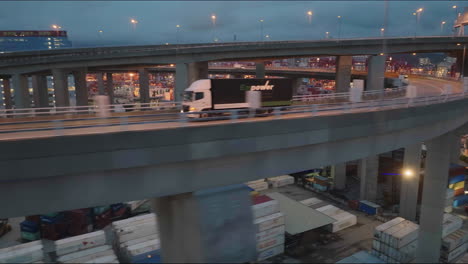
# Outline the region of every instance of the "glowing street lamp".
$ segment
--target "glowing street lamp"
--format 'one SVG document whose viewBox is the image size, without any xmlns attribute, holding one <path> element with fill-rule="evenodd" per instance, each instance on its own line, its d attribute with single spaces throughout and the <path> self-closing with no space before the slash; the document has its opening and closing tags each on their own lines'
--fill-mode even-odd
<svg viewBox="0 0 468 264">
<path fill-rule="evenodd" d="M 455 14 L 456 19 L 458 17 L 457 6 L 456 5 L 452 6 L 453 10 L 454 8 Z"/>
<path fill-rule="evenodd" d="M 381 28 L 380 31 L 381 37 L 384 37 L 385 28 Z"/>
<path fill-rule="evenodd" d="M 311 24 L 311 20 L 312 18 L 313 12 L 309 10 L 307 13 L 308 19 L 309 24 Z"/>
<path fill-rule="evenodd" d="M 181 26 L 180 25 L 176 25 L 176 43 L 179 44 L 179 33 Z"/>
<path fill-rule="evenodd" d="M 412 14 L 416 17 L 416 23 L 415 34 L 415 38 L 417 35 L 417 33 L 419 26 L 421 14 L 422 13 L 424 9 L 422 8 L 420 8 L 416 10 L 417 11 Z"/>
<path fill-rule="evenodd" d="M 50 26 L 52 27 L 50 28 L 57 30 L 55 31 L 59 31 L 62 27 L 58 25 L 54 24 Z"/>
<path fill-rule="evenodd" d="M 443 35 L 443 32 L 444 26 L 446 23 L 446 21 L 442 21 L 441 24 L 441 35 Z"/>
<path fill-rule="evenodd" d="M 211 17 L 212 25 L 213 41 L 217 42 L 216 33 L 216 20 L 217 18 L 215 14 L 212 14 Z"/>
<path fill-rule="evenodd" d="M 405 169 L 403 172 L 403 176 L 407 179 L 409 179 L 413 177 L 414 176 L 414 172 L 410 169 Z"/>
<path fill-rule="evenodd" d="M 260 24 L 260 41 L 263 41 L 263 24 L 264 20 L 262 19 L 259 20 Z"/>
<path fill-rule="evenodd" d="M 138 24 L 138 21 L 135 19 L 130 19 L 130 23 L 132 24 L 133 30 L 136 30 L 136 24 Z"/>
</svg>

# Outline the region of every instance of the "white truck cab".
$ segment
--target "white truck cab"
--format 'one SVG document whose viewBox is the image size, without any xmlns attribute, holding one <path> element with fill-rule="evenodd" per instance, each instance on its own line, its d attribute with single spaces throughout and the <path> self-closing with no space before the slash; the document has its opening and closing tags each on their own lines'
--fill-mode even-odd
<svg viewBox="0 0 468 264">
<path fill-rule="evenodd" d="M 213 109 L 212 108 L 211 93 L 211 79 L 202 79 L 194 82 L 184 91 L 183 98 L 183 112 L 199 112 Z M 202 117 L 202 115 L 192 115 L 188 114 L 189 117 L 198 117 L 198 116 Z"/>
</svg>

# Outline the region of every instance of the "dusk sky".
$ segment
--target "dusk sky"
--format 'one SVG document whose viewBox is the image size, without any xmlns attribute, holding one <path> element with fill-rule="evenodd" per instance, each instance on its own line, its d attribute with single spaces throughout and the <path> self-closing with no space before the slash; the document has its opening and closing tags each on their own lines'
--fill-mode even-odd
<svg viewBox="0 0 468 264">
<path fill-rule="evenodd" d="M 176 24 L 181 25 L 178 37 L 181 43 L 213 42 L 213 37 L 218 37 L 220 41 L 232 41 L 234 33 L 239 41 L 256 41 L 260 39 L 260 19 L 263 19 L 263 35 L 269 35 L 271 40 L 323 39 L 327 30 L 331 37 L 338 37 L 338 16 L 342 16 L 341 38 L 380 37 L 380 30 L 384 22 L 384 1 L 208 1 L 30 1 L 1 1 L 0 6 L 0 20 L 1 30 L 46 30 L 56 23 L 69 32 L 69 37 L 75 46 L 118 45 L 176 43 Z M 425 8 L 421 16 L 418 35 L 441 35 L 441 21 L 446 21 L 444 34 L 449 34 L 455 18 L 455 10 L 451 7 L 456 4 L 460 13 L 464 7 L 464 1 L 390 1 L 388 3 L 389 24 L 385 34 L 389 36 L 407 36 L 415 34 L 416 17 L 411 14 L 418 8 Z M 135 31 L 129 21 L 133 18 L 138 20 Z M 215 28 L 210 18 L 213 13 L 217 16 Z M 310 24 L 307 13 L 310 9 L 313 13 Z M 99 30 L 104 31 L 100 36 Z"/>
</svg>

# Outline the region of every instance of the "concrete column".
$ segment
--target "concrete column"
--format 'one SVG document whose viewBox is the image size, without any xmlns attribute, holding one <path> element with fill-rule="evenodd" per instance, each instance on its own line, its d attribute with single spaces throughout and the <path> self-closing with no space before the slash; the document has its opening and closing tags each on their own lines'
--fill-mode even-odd
<svg viewBox="0 0 468 264">
<path fill-rule="evenodd" d="M 427 151 L 421 208 L 418 248 L 416 254 L 416 263 L 439 263 L 442 233 L 442 226 L 445 203 L 449 166 L 449 135 L 445 134 L 426 142 Z"/>
<path fill-rule="evenodd" d="M 342 163 L 333 166 L 334 180 L 334 188 L 340 190 L 345 189 L 346 187 L 346 163 Z"/>
<path fill-rule="evenodd" d="M 9 78 L 5 78 L 4 80 L 3 78 L 3 95 L 5 99 L 4 98 L 5 108 L 8 109 L 12 109 L 12 104 L 11 89 L 10 80 Z"/>
<path fill-rule="evenodd" d="M 403 167 L 403 171 L 401 180 L 400 197 L 400 216 L 408 220 L 416 221 L 417 209 L 418 196 L 419 188 L 420 170 L 421 164 L 421 144 L 416 144 L 406 147 L 405 149 Z M 412 172 L 412 175 L 406 175 L 405 171 Z"/>
<path fill-rule="evenodd" d="M 12 77 L 14 93 L 14 97 L 15 107 L 17 109 L 26 108 L 30 108 L 31 106 L 31 99 L 29 94 L 28 83 L 28 78 L 26 75 L 20 74 L 14 74 Z"/>
<path fill-rule="evenodd" d="M 182 101 L 182 95 L 185 89 L 189 87 L 194 81 L 201 79 L 208 79 L 208 62 L 196 62 L 194 63 L 180 63 L 176 64 L 175 89 L 174 95 L 175 101 Z"/>
<path fill-rule="evenodd" d="M 138 71 L 139 75 L 139 83 L 140 91 L 139 89 L 140 95 L 140 102 L 143 103 L 150 103 L 149 80 L 148 71 L 145 69 L 141 69 Z"/>
<path fill-rule="evenodd" d="M 375 90 L 379 90 L 383 91 L 384 89 L 384 82 L 385 64 L 386 56 L 375 55 L 369 57 L 368 66 L 368 73 L 367 77 L 366 90 L 368 91 Z"/>
<path fill-rule="evenodd" d="M 103 77 L 103 73 L 97 73 L 96 76 L 97 76 L 98 92 L 99 95 L 105 95 L 105 87 Z"/>
<path fill-rule="evenodd" d="M 87 83 L 86 79 L 87 71 L 86 69 L 80 69 L 82 70 L 74 71 L 73 73 L 75 85 L 76 101 L 76 105 L 79 106 L 87 106 L 88 104 L 88 90 Z"/>
<path fill-rule="evenodd" d="M 42 108 L 49 107 L 49 96 L 47 86 L 47 79 L 45 75 L 34 75 L 32 76 L 33 96 L 36 109 L 37 108 Z"/>
<path fill-rule="evenodd" d="M 112 73 L 106 73 L 106 87 L 107 93 L 109 97 L 110 101 L 110 104 L 113 104 L 114 92 L 114 88 L 113 77 Z"/>
<path fill-rule="evenodd" d="M 352 63 L 352 56 L 337 56 L 336 61 L 336 71 L 335 88 L 336 86 L 335 93 L 349 92 L 350 88 L 351 77 Z"/>
<path fill-rule="evenodd" d="M 360 182 L 361 180 L 360 189 L 360 200 L 367 200 L 372 202 L 376 202 L 377 198 L 378 178 L 378 171 L 379 155 L 374 155 L 360 160 L 358 166 L 358 172 L 360 176 Z"/>
<path fill-rule="evenodd" d="M 58 107 L 65 107 L 70 105 L 68 86 L 68 76 L 67 72 L 63 69 L 52 69 L 53 81 L 54 86 L 55 102 L 55 106 Z"/>
<path fill-rule="evenodd" d="M 295 78 L 297 79 L 293 79 L 293 96 L 298 94 L 298 92 L 299 88 L 303 85 L 302 78 Z"/>
<path fill-rule="evenodd" d="M 459 164 L 461 163 L 460 159 L 461 151 L 460 145 L 461 147 L 461 137 L 454 131 L 453 131 L 449 133 L 450 141 L 450 162 L 455 164 Z"/>
<path fill-rule="evenodd" d="M 256 70 L 256 78 L 265 78 L 265 66 L 263 62 L 258 62 L 255 64 Z"/>
<path fill-rule="evenodd" d="M 162 259 L 166 263 L 246 263 L 254 260 L 256 255 L 256 242 L 255 235 L 256 231 L 253 222 L 249 192 L 246 188 L 239 185 L 231 186 L 153 199 L 152 202 L 154 210 L 158 217 L 158 223 L 160 235 Z"/>
</svg>

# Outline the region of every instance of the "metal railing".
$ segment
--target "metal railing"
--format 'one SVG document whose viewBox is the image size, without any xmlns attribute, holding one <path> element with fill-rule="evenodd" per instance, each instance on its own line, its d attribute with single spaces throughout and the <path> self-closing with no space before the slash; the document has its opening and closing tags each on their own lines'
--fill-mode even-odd
<svg viewBox="0 0 468 264">
<path fill-rule="evenodd" d="M 363 112 L 380 111 L 392 109 L 414 107 L 451 102 L 452 101 L 468 98 L 468 92 L 411 98 L 388 98 L 380 100 L 371 100 L 359 102 L 348 102 L 274 107 L 268 107 L 257 109 L 225 110 L 195 112 L 161 113 L 129 116 L 91 117 L 68 119 L 39 120 L 18 122 L 14 119 L 8 119 L 12 122 L 4 122 L 0 123 L 0 134 L 8 133 L 45 131 L 54 130 L 56 135 L 63 135 L 64 129 L 90 128 L 110 127 L 115 126 L 120 127 L 120 131 L 124 131 L 128 130 L 130 125 L 176 123 L 181 126 L 186 126 L 191 121 L 208 121 L 221 120 L 226 123 L 247 122 L 276 119 L 325 115 L 336 115 Z M 198 123 L 191 123 L 192 126 Z"/>
</svg>

